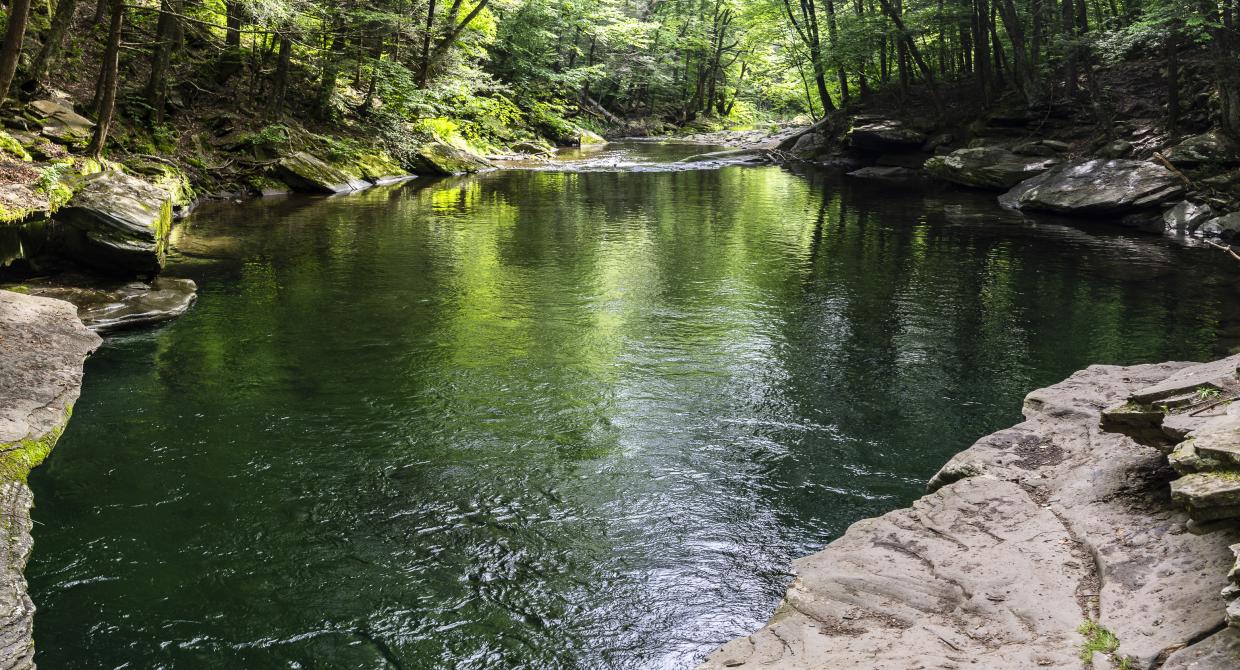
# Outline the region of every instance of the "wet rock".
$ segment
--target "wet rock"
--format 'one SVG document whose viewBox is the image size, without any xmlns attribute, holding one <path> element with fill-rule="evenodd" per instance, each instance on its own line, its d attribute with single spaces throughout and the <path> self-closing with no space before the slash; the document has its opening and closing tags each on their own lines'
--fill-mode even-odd
<svg viewBox="0 0 1240 670">
<path fill-rule="evenodd" d="M 1214 210 L 1207 204 L 1200 204 L 1187 201 L 1183 201 L 1168 209 L 1163 216 L 1163 221 L 1167 229 L 1171 230 L 1192 233 L 1202 224 L 1215 216 Z"/>
<path fill-rule="evenodd" d="M 869 153 L 882 153 L 918 150 L 926 141 L 925 135 L 917 131 L 905 127 L 897 120 L 874 120 L 852 127 L 845 136 L 846 144 L 854 149 Z"/>
<path fill-rule="evenodd" d="M 448 144 L 438 140 L 433 140 L 420 148 L 414 159 L 415 171 L 421 174 L 434 175 L 448 175 L 474 172 L 494 167 L 486 159 L 471 152 Z"/>
<path fill-rule="evenodd" d="M 1001 204 L 1014 209 L 1055 212 L 1074 215 L 1097 214 L 1119 215 L 1161 204 L 1181 194 L 1185 188 L 1179 178 L 1164 167 L 1145 161 L 1095 159 L 1064 164 L 1018 184 L 999 198 Z"/>
<path fill-rule="evenodd" d="M 98 336 L 85 328 L 77 318 L 72 305 L 60 301 L 0 290 L 0 516 L 5 521 L 0 526 L 0 605 L 0 667 L 18 670 L 34 669 L 32 629 L 34 609 L 23 574 L 32 547 L 30 509 L 33 501 L 25 475 L 46 457 L 64 429 L 80 390 L 84 359 L 101 343 Z"/>
<path fill-rule="evenodd" d="M 916 179 L 920 177 L 920 173 L 916 170 L 904 167 L 892 166 L 875 166 L 863 168 L 847 173 L 849 177 L 885 181 L 906 181 Z"/>
<path fill-rule="evenodd" d="M 116 171 L 107 171 L 88 176 L 79 190 L 55 215 L 55 220 L 77 231 L 78 235 L 66 236 L 63 253 L 74 261 L 105 272 L 119 274 L 157 274 L 163 267 L 172 220 L 172 201 L 169 193 L 141 179 Z"/>
<path fill-rule="evenodd" d="M 1133 145 L 1129 142 L 1125 140 L 1115 140 L 1104 145 L 1098 152 L 1103 158 L 1116 159 L 1125 157 L 1132 153 Z"/>
<path fill-rule="evenodd" d="M 1234 212 L 1222 216 L 1216 217 L 1200 225 L 1196 232 L 1205 237 L 1220 237 L 1228 239 L 1234 238 L 1240 235 L 1240 212 Z"/>
<path fill-rule="evenodd" d="M 81 145 L 87 143 L 93 134 L 94 123 L 73 111 L 66 103 L 50 100 L 37 100 L 30 103 L 27 109 L 34 116 L 40 120 L 42 135 L 61 144 L 72 145 Z"/>
<path fill-rule="evenodd" d="M 550 156 L 554 153 L 552 148 L 530 142 L 518 142 L 511 145 L 510 149 L 514 152 L 534 156 Z"/>
<path fill-rule="evenodd" d="M 366 181 L 354 178 L 343 171 L 304 151 L 299 151 L 278 161 L 275 167 L 277 177 L 295 190 L 312 193 L 335 194 L 349 193 L 367 188 L 370 184 Z"/>
<path fill-rule="evenodd" d="M 1219 131 L 1215 130 L 1188 138 L 1163 153 L 1167 160 L 1178 166 L 1193 167 L 1204 164 L 1231 164 L 1240 163 L 1240 145 Z"/>
<path fill-rule="evenodd" d="M 74 274 L 58 276 L 53 279 L 32 280 L 15 287 L 29 294 L 66 301 L 76 306 L 78 316 L 87 327 L 99 333 L 106 333 L 156 324 L 173 319 L 185 313 L 196 299 L 196 284 L 190 279 L 159 277 L 149 283 L 139 282 L 120 282 Z"/>
<path fill-rule="evenodd" d="M 1012 153 L 1022 156 L 1045 157 L 1055 156 L 1059 152 L 1052 147 L 1047 145 L 1040 141 L 1035 141 L 1018 144 L 1011 149 Z"/>
<path fill-rule="evenodd" d="M 950 182 L 970 187 L 1006 190 L 1025 180 L 1038 175 L 1060 163 L 1056 158 L 1031 158 L 1020 156 L 998 147 L 961 148 L 945 156 L 936 156 L 926 161 L 925 168 L 930 175 Z"/>
</svg>

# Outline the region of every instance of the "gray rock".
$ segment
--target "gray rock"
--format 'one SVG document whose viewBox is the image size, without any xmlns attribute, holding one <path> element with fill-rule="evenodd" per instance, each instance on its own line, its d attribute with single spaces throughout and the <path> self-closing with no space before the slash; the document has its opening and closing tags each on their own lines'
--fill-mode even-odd
<svg viewBox="0 0 1240 670">
<path fill-rule="evenodd" d="M 1039 141 L 1021 143 L 1012 148 L 1012 153 L 1023 156 L 1044 157 L 1055 156 L 1059 151 Z"/>
<path fill-rule="evenodd" d="M 349 174 L 304 151 L 300 151 L 279 160 L 275 167 L 276 176 L 281 181 L 287 184 L 295 190 L 312 193 L 341 194 L 362 190 L 370 186 L 369 182 L 351 177 Z"/>
<path fill-rule="evenodd" d="M 1070 145 L 1064 142 L 1056 140 L 1044 139 L 1040 143 L 1045 146 L 1049 147 L 1058 152 L 1065 152 L 1070 149 Z"/>
<path fill-rule="evenodd" d="M 1105 158 L 1114 159 L 1125 157 L 1132 153 L 1133 145 L 1129 142 L 1125 140 L 1115 140 L 1102 147 L 1099 151 L 1099 155 Z"/>
<path fill-rule="evenodd" d="M 1189 514 L 1194 520 L 1207 521 L 1240 516 L 1240 477 L 1233 475 L 1214 472 L 1199 472 L 1186 475 L 1171 482 L 1172 500 L 1186 508 Z"/>
<path fill-rule="evenodd" d="M 1240 235 L 1240 212 L 1235 212 L 1214 218 L 1200 225 L 1196 231 L 1200 235 L 1206 237 L 1220 237 L 1229 239 Z"/>
<path fill-rule="evenodd" d="M 109 281 L 82 275 L 63 275 L 52 279 L 35 280 L 21 284 L 20 288 L 29 294 L 63 300 L 76 306 L 79 317 L 87 327 L 97 332 L 106 333 L 155 324 L 173 319 L 185 313 L 196 299 L 196 284 L 190 279 L 159 277 L 149 283 Z"/>
<path fill-rule="evenodd" d="M 1095 159 L 1064 164 L 1020 183 L 1000 197 L 1000 204 L 1013 209 L 1055 212 L 1074 215 L 1097 214 L 1119 215 L 1149 207 L 1154 207 L 1181 194 L 1184 189 L 1181 180 L 1164 167 L 1145 161 Z"/>
<path fill-rule="evenodd" d="M 1221 132 L 1215 130 L 1187 138 L 1165 152 L 1164 156 L 1171 162 L 1179 166 L 1190 167 L 1208 163 L 1221 164 L 1240 163 L 1240 146 Z"/>
<path fill-rule="evenodd" d="M 1162 217 L 1167 229 L 1176 231 L 1191 232 L 1195 231 L 1201 224 L 1215 216 L 1214 210 L 1207 204 L 1200 204 L 1187 201 L 1182 201 L 1166 211 Z"/>
<path fill-rule="evenodd" d="M 898 120 L 874 120 L 852 127 L 845 136 L 846 143 L 854 149 L 870 153 L 882 153 L 918 150 L 927 140 L 924 134 L 904 127 Z"/>
<path fill-rule="evenodd" d="M 163 268 L 172 222 L 172 200 L 168 192 L 144 180 L 116 171 L 108 171 L 88 176 L 82 187 L 54 216 L 55 220 L 77 231 L 77 235 L 66 236 L 63 249 L 66 256 L 79 263 L 105 272 L 121 274 L 155 274 Z"/>
<path fill-rule="evenodd" d="M 921 150 L 926 153 L 934 153 L 947 147 L 956 141 L 955 135 L 948 133 L 940 133 L 930 137 L 922 146 Z"/>
<path fill-rule="evenodd" d="M 909 508 L 858 523 L 820 553 L 795 563 L 797 575 L 778 611 L 764 628 L 713 653 L 702 667 L 861 668 L 977 667 L 1000 668 L 1080 668 L 1078 625 L 1094 619 L 1120 640 L 1119 653 L 1135 668 L 1149 669 L 1177 650 L 1218 630 L 1226 604 L 1221 595 L 1232 560 L 1227 547 L 1240 539 L 1240 531 L 1230 526 L 1204 536 L 1183 532 L 1187 517 L 1167 500 L 1162 452 L 1100 428 L 1100 409 L 1121 404 L 1137 389 L 1152 388 L 1178 374 L 1181 381 L 1208 377 L 1240 363 L 1239 356 L 1199 371 L 1187 362 L 1126 367 L 1092 366 L 1060 383 L 1027 395 L 1024 423 L 986 437 L 949 461 L 930 483 L 931 494 Z"/>
<path fill-rule="evenodd" d="M 816 132 L 810 132 L 798 137 L 792 147 L 788 150 L 799 158 L 808 159 L 814 158 L 828 151 L 830 147 L 830 138 Z"/>
<path fill-rule="evenodd" d="M 5 520 L 0 526 L 0 621 L 0 668 L 20 670 L 34 669 L 32 629 L 34 606 L 28 595 L 23 572 L 32 547 L 30 510 L 33 499 L 25 480 L 28 472 L 46 457 L 64 429 L 80 389 L 84 359 L 101 343 L 98 336 L 85 328 L 77 318 L 72 305 L 60 301 L 0 290 L 0 515 Z"/>
<path fill-rule="evenodd" d="M 1234 670 L 1240 666 L 1240 629 L 1230 627 L 1222 630 L 1171 654 L 1163 665 L 1161 670 Z"/>
<path fill-rule="evenodd" d="M 61 102 L 50 100 L 38 100 L 30 103 L 27 108 L 32 115 L 38 117 L 42 126 L 42 134 L 57 143 L 69 145 L 79 145 L 87 143 L 93 134 L 94 123 L 73 111 L 70 106 Z"/>
<path fill-rule="evenodd" d="M 1038 175 L 1060 163 L 1056 158 L 1033 158 L 1023 157 L 997 147 L 962 148 L 944 156 L 936 156 L 926 161 L 925 168 L 928 173 L 938 178 L 954 183 L 971 187 L 1006 190 L 1025 180 Z"/>
<path fill-rule="evenodd" d="M 856 178 L 889 181 L 905 181 L 918 178 L 921 174 L 917 171 L 906 167 L 890 166 L 880 167 L 876 166 L 872 166 L 849 172 L 846 175 Z"/>
</svg>

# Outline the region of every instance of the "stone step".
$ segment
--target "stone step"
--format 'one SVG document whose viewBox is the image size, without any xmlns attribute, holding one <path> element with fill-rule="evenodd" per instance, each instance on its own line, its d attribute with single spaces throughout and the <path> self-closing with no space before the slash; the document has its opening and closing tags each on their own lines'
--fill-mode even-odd
<svg viewBox="0 0 1240 670">
<path fill-rule="evenodd" d="M 1240 471 L 1194 472 L 1170 483 L 1173 501 L 1185 507 L 1193 521 L 1208 521 L 1229 518 L 1240 518 Z"/>
</svg>

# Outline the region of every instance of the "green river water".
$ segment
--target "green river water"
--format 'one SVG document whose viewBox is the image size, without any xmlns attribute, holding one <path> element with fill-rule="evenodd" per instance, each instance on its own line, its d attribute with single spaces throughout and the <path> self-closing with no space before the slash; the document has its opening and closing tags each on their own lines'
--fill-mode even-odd
<svg viewBox="0 0 1240 670">
<path fill-rule="evenodd" d="M 1157 238 L 1021 218 L 998 209 L 991 194 L 911 190 L 768 166 L 686 170 L 664 163 L 702 148 L 622 143 L 565 170 L 513 170 L 388 187 L 336 199 L 293 197 L 201 210 L 180 226 L 171 274 L 199 281 L 200 301 L 185 317 L 157 329 L 111 337 L 89 362 L 81 400 L 59 447 L 30 480 L 36 495 L 35 551 L 28 572 L 36 614 L 37 661 L 44 670 L 119 668 L 689 668 L 715 645 L 761 626 L 784 592 L 791 559 L 815 551 L 856 520 L 908 504 L 943 461 L 982 435 L 1017 421 L 1022 395 L 1088 364 L 1209 358 L 1240 344 L 1240 296 L 1222 255 Z"/>
</svg>

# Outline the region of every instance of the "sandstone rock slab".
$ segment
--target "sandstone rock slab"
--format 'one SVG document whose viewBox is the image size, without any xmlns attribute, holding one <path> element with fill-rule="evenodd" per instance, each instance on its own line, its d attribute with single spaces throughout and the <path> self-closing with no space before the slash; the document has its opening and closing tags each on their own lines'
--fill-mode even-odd
<svg viewBox="0 0 1240 670">
<path fill-rule="evenodd" d="M 1178 177 L 1164 167 L 1146 161 L 1095 159 L 1064 164 L 1018 184 L 999 198 L 1002 205 L 1015 209 L 1052 212 L 1077 215 L 1098 214 L 1118 215 L 1155 206 L 1173 199 L 1183 193 L 1184 185 Z"/>
<path fill-rule="evenodd" d="M 933 176 L 954 183 L 970 187 L 1002 190 L 1006 190 L 1025 180 L 1036 176 L 1060 163 L 1059 159 L 1046 157 L 1034 158 L 1019 155 L 1001 148 L 993 147 L 977 147 L 957 150 L 944 156 L 936 156 L 926 162 L 924 169 Z M 1038 144 L 1053 156 L 1054 150 Z"/>
</svg>

